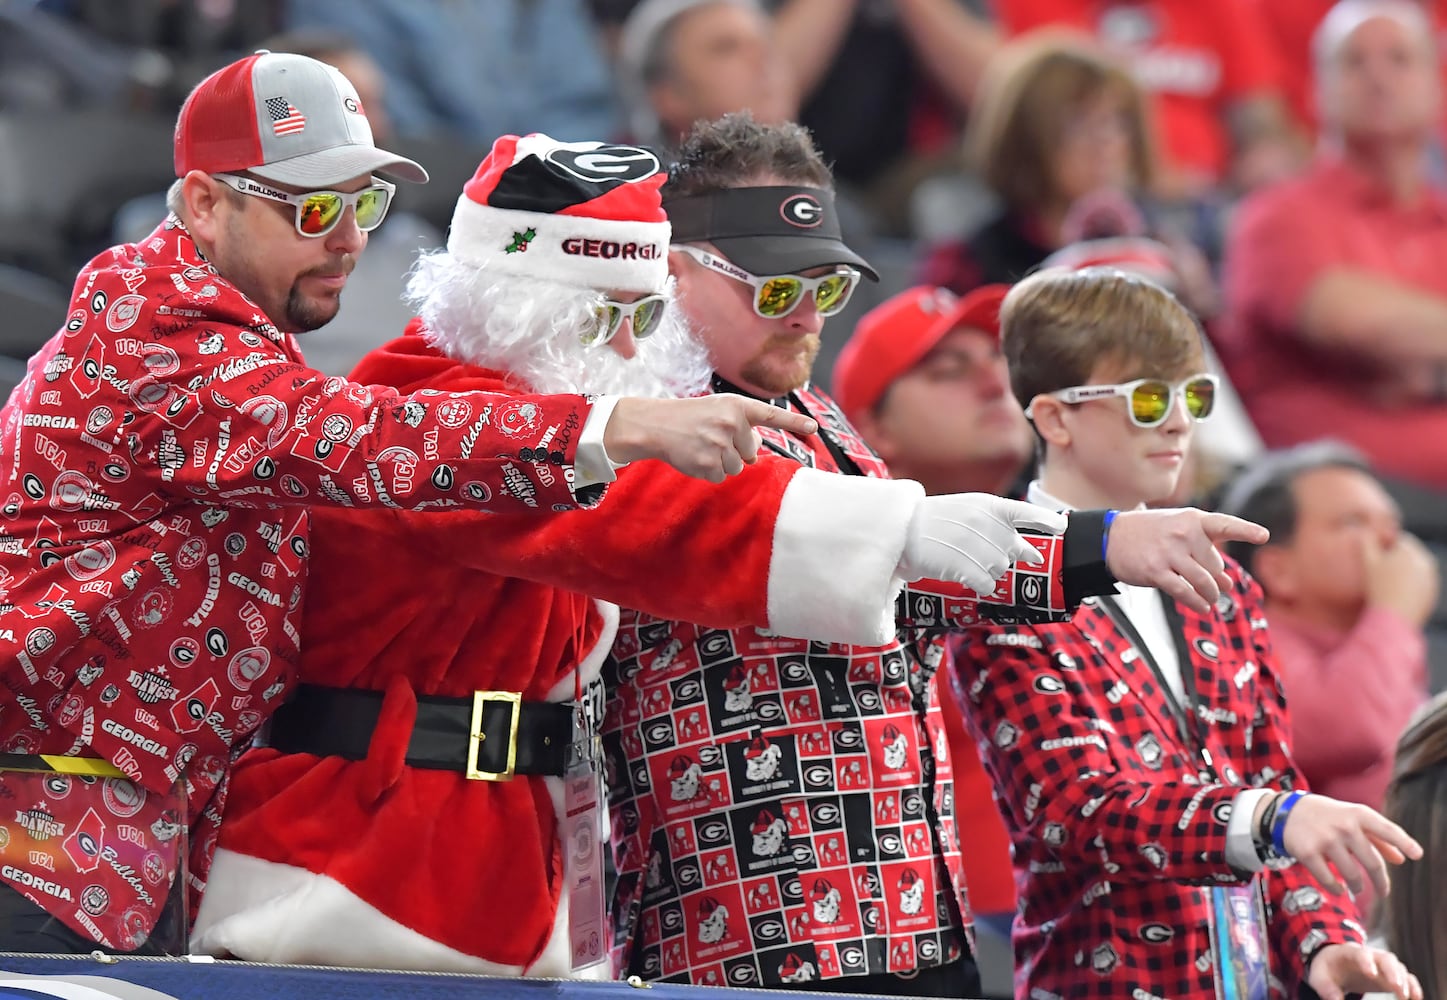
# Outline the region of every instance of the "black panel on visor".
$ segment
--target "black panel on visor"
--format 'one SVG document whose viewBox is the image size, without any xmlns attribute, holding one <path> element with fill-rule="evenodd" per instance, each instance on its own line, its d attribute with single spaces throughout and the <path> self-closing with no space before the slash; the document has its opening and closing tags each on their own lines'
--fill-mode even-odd
<svg viewBox="0 0 1447 1000">
<path fill-rule="evenodd" d="M 674 243 L 708 242 L 716 246 L 720 253 L 745 270 L 760 276 L 800 273 L 818 267 L 843 264 L 854 266 L 874 282 L 879 276 L 869 264 L 842 241 L 833 192 L 816 188 L 793 186 L 733 188 L 713 193 L 665 200 L 663 206 L 671 224 Z"/>
</svg>

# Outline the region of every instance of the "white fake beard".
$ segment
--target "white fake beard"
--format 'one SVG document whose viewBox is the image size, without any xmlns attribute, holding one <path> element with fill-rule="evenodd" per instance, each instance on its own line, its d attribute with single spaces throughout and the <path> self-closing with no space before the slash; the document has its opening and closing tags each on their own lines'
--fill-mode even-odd
<svg viewBox="0 0 1447 1000">
<path fill-rule="evenodd" d="M 596 311 L 605 297 L 602 292 L 540 279 L 495 274 L 440 250 L 420 256 L 408 277 L 405 296 L 423 321 L 426 340 L 449 357 L 512 375 L 521 386 L 539 393 L 580 393 L 667 398 L 695 396 L 707 389 L 712 374 L 706 349 L 692 336 L 674 294 L 674 280 L 670 277 L 663 293 L 669 301 L 658 329 L 637 344 L 636 357 L 627 360 L 605 345 L 585 346 L 579 335 L 596 328 Z"/>
</svg>

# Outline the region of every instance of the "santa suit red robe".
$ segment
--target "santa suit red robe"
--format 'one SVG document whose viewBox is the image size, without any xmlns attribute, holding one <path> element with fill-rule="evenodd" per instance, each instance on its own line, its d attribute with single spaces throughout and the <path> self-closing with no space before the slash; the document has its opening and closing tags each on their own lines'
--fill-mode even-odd
<svg viewBox="0 0 1447 1000">
<path fill-rule="evenodd" d="M 237 766 L 219 851 L 196 930 L 194 946 L 254 960 L 555 975 L 567 975 L 567 917 L 556 832 L 557 778 L 521 777 L 497 783 L 468 781 L 461 772 L 406 768 L 403 761 L 417 695 L 463 697 L 478 689 L 519 691 L 526 700 L 571 700 L 577 683 L 593 680 L 617 629 L 617 607 L 581 596 L 583 590 L 660 616 L 726 627 L 754 626 L 845 642 L 882 643 L 894 635 L 895 570 L 911 513 L 922 492 L 918 484 L 837 476 L 768 454 L 720 486 L 689 480 L 656 461 L 621 469 L 603 517 L 476 518 L 461 513 L 439 520 L 393 512 L 317 517 L 313 537 L 313 582 L 303 622 L 303 682 L 386 691 L 385 706 L 365 762 L 252 749 Z M 368 357 L 354 375 L 358 381 L 416 388 L 507 390 L 498 373 L 458 364 L 428 347 L 413 324 L 407 335 Z M 1061 595 L 1059 540 L 1039 540 L 1051 561 L 1051 595 Z"/>
</svg>

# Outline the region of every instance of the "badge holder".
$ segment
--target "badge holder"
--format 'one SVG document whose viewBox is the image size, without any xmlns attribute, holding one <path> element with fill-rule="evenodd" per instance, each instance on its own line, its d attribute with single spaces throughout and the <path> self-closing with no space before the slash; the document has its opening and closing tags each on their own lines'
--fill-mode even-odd
<svg viewBox="0 0 1447 1000">
<path fill-rule="evenodd" d="M 8 793 L 7 810 L 16 820 L 0 828 L 0 868 L 6 872 L 4 883 L 35 901 L 62 900 L 63 921 L 76 933 L 96 940 L 96 949 L 121 955 L 143 948 L 148 955 L 184 956 L 188 952 L 186 899 L 188 843 L 184 787 L 178 780 L 164 796 L 130 781 L 107 760 L 53 755 L 0 754 L 0 782 Z"/>
<path fill-rule="evenodd" d="M 580 705 L 574 716 L 573 735 L 565 781 L 565 814 L 560 832 L 564 856 L 565 889 L 569 903 L 569 931 L 571 968 L 574 972 L 600 964 L 607 959 L 603 854 L 606 836 L 603 826 L 604 815 L 600 739 L 586 719 Z"/>
<path fill-rule="evenodd" d="M 1208 923 L 1217 1000 L 1270 1000 L 1269 944 L 1261 878 L 1256 877 L 1247 885 L 1217 886 L 1206 890 L 1209 906 Z"/>
</svg>

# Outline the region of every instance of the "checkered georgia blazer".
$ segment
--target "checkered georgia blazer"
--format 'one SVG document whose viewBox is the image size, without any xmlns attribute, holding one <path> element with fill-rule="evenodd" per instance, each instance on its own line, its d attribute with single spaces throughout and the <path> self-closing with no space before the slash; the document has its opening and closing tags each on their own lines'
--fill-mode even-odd
<svg viewBox="0 0 1447 1000">
<path fill-rule="evenodd" d="M 1180 608 L 1191 660 L 1201 725 L 1219 780 L 1199 777 L 1196 755 L 1180 734 L 1153 671 L 1097 600 L 1087 600 L 1068 624 L 997 626 L 959 634 L 953 641 L 966 718 L 995 786 L 1013 843 L 1015 875 L 1021 908 L 1015 924 L 1016 997 L 1037 1000 L 1052 997 L 1215 998 L 1202 887 L 1246 880 L 1225 861 L 1226 832 L 1233 798 L 1243 786 L 1302 787 L 1287 746 L 1286 705 L 1276 676 L 1259 586 L 1232 562 L 1233 587 L 1207 616 Z M 1271 935 L 1272 974 L 1293 992 L 1310 955 L 1326 943 L 1364 939 L 1351 910 L 1319 891 L 1303 868 L 1265 873 Z"/>
</svg>

